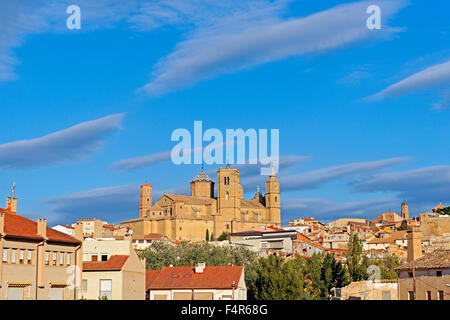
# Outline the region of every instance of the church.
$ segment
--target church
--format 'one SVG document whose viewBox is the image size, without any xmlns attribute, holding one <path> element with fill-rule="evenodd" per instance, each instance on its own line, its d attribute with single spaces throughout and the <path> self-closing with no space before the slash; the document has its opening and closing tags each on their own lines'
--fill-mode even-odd
<svg viewBox="0 0 450 320">
<path fill-rule="evenodd" d="M 164 193 L 159 200 L 153 203 L 152 196 L 152 186 L 148 184 L 141 185 L 139 218 L 120 223 L 124 226 L 132 229 L 134 235 L 146 235 L 152 233 L 158 233 L 164 235 L 173 240 L 190 241 L 198 241 L 205 240 L 207 234 L 215 240 L 223 233 L 232 233 L 263 225 L 270 225 L 279 226 L 281 222 L 280 211 L 280 195 L 279 182 L 274 173 L 269 176 L 266 182 L 266 192 L 264 196 L 257 190 L 252 200 L 244 200 L 243 195 L 243 188 L 240 183 L 238 169 L 227 166 L 226 168 L 219 168 L 217 172 L 217 194 L 215 198 L 215 184 L 203 170 L 190 182 L 191 190 L 191 196 L 168 194 Z"/>
</svg>

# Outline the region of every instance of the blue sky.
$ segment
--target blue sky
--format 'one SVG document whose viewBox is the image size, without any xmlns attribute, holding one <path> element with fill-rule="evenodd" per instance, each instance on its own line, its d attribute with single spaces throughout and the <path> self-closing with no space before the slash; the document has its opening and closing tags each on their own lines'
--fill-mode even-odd
<svg viewBox="0 0 450 320">
<path fill-rule="evenodd" d="M 314 216 L 325 221 L 341 217 L 372 217 L 386 211 L 399 211 L 402 199 L 408 200 L 412 214 L 428 211 L 441 201 L 448 205 L 450 174 L 449 156 L 450 58 L 450 28 L 447 2 L 403 1 L 270 1 L 266 0 L 238 1 L 55 1 L 0 1 L 0 101 L 3 123 L 0 138 L 0 188 L 5 198 L 15 180 L 20 213 L 31 218 L 47 217 L 50 224 L 72 223 L 79 218 L 96 217 L 115 223 L 137 216 L 139 184 L 152 183 L 156 195 L 164 191 L 186 193 L 191 180 L 201 170 L 199 165 L 173 165 L 166 155 L 176 143 L 170 141 L 171 132 L 179 127 L 193 130 L 194 120 L 202 120 L 204 129 L 251 128 L 280 129 L 280 170 L 278 174 L 282 191 L 282 219 L 284 223 L 300 216 Z M 241 179 L 247 199 L 253 195 L 258 184 L 263 188 L 265 179 L 248 168 L 242 168 Z M 81 30 L 67 30 L 66 7 L 76 3 L 81 9 Z M 381 7 L 382 29 L 368 30 L 366 9 L 372 3 Z M 118 170 L 117 161 L 140 162 L 142 166 L 132 169 Z M 215 181 L 216 166 L 208 166 L 207 170 Z"/>
</svg>

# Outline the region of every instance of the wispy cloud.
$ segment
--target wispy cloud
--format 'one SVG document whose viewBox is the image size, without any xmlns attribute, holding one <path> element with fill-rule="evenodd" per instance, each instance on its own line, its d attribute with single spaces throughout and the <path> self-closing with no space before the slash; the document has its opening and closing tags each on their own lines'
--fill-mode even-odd
<svg viewBox="0 0 450 320">
<path fill-rule="evenodd" d="M 50 216 L 53 217 L 53 223 L 69 223 L 84 218 L 98 218 L 112 223 L 117 224 L 126 220 L 137 218 L 139 215 L 139 202 L 140 188 L 137 183 L 136 185 L 127 185 L 99 188 L 77 192 L 44 200 L 40 205 L 49 205 L 51 208 Z M 169 188 L 166 193 L 171 194 L 187 194 L 188 185 L 175 188 Z M 157 189 L 153 189 L 153 204 L 162 196 L 164 192 Z"/>
<path fill-rule="evenodd" d="M 171 159 L 171 151 L 167 151 L 165 152 L 156 153 L 143 156 L 139 157 L 135 157 L 117 161 L 113 163 L 110 167 L 111 170 L 120 171 L 129 171 L 140 168 L 152 165 L 161 162 L 167 161 Z"/>
<path fill-rule="evenodd" d="M 408 3 L 404 1 L 396 1 L 382 0 L 377 2 L 382 11 L 385 24 L 381 30 L 369 30 L 366 26 L 366 9 L 372 2 L 365 1 L 341 5 L 306 17 L 283 19 L 279 16 L 279 10 L 266 10 L 262 15 L 260 9 L 247 11 L 245 15 L 239 11 L 217 18 L 218 23 L 196 29 L 190 34 L 188 39 L 178 44 L 174 52 L 161 60 L 156 66 L 153 80 L 143 87 L 144 91 L 151 94 L 159 94 L 179 88 L 187 87 L 197 82 L 215 77 L 222 74 L 231 73 L 254 66 L 297 55 L 324 53 L 365 40 L 389 36 L 401 29 L 388 27 L 385 22 Z"/>
<path fill-rule="evenodd" d="M 442 101 L 436 103 L 433 107 L 441 109 L 449 104 L 449 97 L 448 88 L 450 85 L 450 61 L 449 61 L 431 66 L 423 70 L 413 74 L 398 82 L 393 84 L 381 91 L 373 95 L 366 98 L 366 100 L 371 101 L 381 100 L 419 91 L 426 89 L 430 89 L 434 88 L 444 90 L 442 94 L 443 98 Z"/>
<path fill-rule="evenodd" d="M 354 191 L 363 192 L 383 192 L 390 191 L 396 192 L 401 198 L 408 199 L 435 202 L 448 199 L 449 195 L 448 188 L 450 184 L 450 166 L 431 166 L 422 168 L 398 172 L 386 173 L 363 179 L 352 184 L 351 187 Z"/>
<path fill-rule="evenodd" d="M 96 218 L 103 219 L 111 223 L 116 223 L 124 220 L 138 217 L 139 213 L 139 185 L 133 186 L 120 186 L 94 189 L 70 194 L 63 196 L 48 199 L 42 202 L 43 205 L 50 205 L 53 213 L 65 220 L 58 223 L 69 223 L 84 218 Z"/>
<path fill-rule="evenodd" d="M 84 122 L 63 130 L 52 133 L 42 137 L 28 140 L 23 140 L 0 144 L 0 167 L 6 169 L 23 169 L 37 167 L 83 159 L 91 155 L 97 151 L 107 135 L 119 129 L 124 114 L 115 114 L 106 117 L 91 121 Z"/>
<path fill-rule="evenodd" d="M 384 198 L 360 201 L 342 202 L 337 202 L 321 198 L 300 198 L 296 199 L 282 199 L 282 209 L 285 214 L 283 218 L 285 224 L 290 220 L 300 217 L 314 217 L 322 221 L 327 222 L 343 217 L 354 218 L 365 218 L 370 219 L 384 212 L 388 212 L 398 208 L 400 205 L 400 200 L 395 198 Z"/>
</svg>

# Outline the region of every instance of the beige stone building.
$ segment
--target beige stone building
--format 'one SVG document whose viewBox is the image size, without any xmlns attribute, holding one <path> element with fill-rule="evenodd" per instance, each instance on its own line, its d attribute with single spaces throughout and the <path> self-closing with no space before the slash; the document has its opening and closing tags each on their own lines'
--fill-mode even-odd
<svg viewBox="0 0 450 320">
<path fill-rule="evenodd" d="M 352 282 L 347 286 L 342 288 L 338 291 L 335 290 L 335 294 L 335 298 L 342 300 L 398 300 L 398 285 L 396 280 L 368 280 L 366 281 L 358 281 Z M 338 292 L 340 294 L 336 294 Z"/>
<path fill-rule="evenodd" d="M 81 273 L 82 242 L 71 236 L 48 227 L 45 219 L 40 219 L 36 222 L 16 214 L 17 201 L 13 196 L 8 198 L 6 209 L 0 209 L 0 250 L 2 257 L 0 264 L 0 300 L 74 300 L 76 296 L 76 285 L 80 285 Z M 82 235 L 79 227 L 78 235 Z"/>
<path fill-rule="evenodd" d="M 207 266 L 203 263 L 199 263 L 196 267 L 164 267 L 160 270 L 147 270 L 147 300 L 247 300 L 247 290 L 245 282 L 244 270 L 243 266 Z"/>
<path fill-rule="evenodd" d="M 279 182 L 274 174 L 271 174 L 266 182 L 266 194 L 263 196 L 258 189 L 254 197 L 250 200 L 245 200 L 243 196 L 244 192 L 239 180 L 239 172 L 236 168 L 219 168 L 217 175 L 217 196 L 214 198 L 214 182 L 202 171 L 191 183 L 191 196 L 165 194 L 153 204 L 152 199 L 152 186 L 145 184 L 141 186 L 139 218 L 121 223 L 123 226 L 132 228 L 134 235 L 144 235 L 152 233 L 162 234 L 173 240 L 187 240 L 200 241 L 205 239 L 207 233 L 215 238 L 219 237 L 224 232 L 231 233 L 246 230 L 256 226 L 265 225 L 272 225 L 279 226 L 281 221 L 280 214 L 280 195 Z"/>
<path fill-rule="evenodd" d="M 107 225 L 107 222 L 97 219 L 93 218 L 95 219 L 81 219 L 79 220 L 74 224 L 71 226 L 74 227 L 76 223 L 80 223 L 82 225 L 84 238 L 85 237 L 89 237 L 91 236 L 95 238 L 100 238 L 104 237 L 104 225 Z"/>
<path fill-rule="evenodd" d="M 408 226 L 408 262 L 397 268 L 398 275 L 399 295 L 399 300 L 449 300 L 450 294 L 450 250 L 436 250 L 432 252 L 423 254 L 421 236 L 421 231 L 419 226 Z"/>
<path fill-rule="evenodd" d="M 81 288 L 78 293 L 78 299 L 83 299 L 96 300 L 105 296 L 109 300 L 145 300 L 145 260 L 140 259 L 133 248 L 131 242 L 131 236 L 124 240 L 99 240 L 85 239 L 83 246 L 83 268 Z"/>
</svg>

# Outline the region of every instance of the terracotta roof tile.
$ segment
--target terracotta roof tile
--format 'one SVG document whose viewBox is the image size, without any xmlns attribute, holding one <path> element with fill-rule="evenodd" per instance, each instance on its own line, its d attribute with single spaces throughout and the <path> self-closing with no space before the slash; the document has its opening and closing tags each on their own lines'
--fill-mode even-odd
<svg viewBox="0 0 450 320">
<path fill-rule="evenodd" d="M 161 289 L 223 289 L 232 288 L 233 280 L 236 286 L 237 286 L 244 270 L 244 266 L 209 266 L 204 268 L 203 273 L 195 273 L 195 267 L 163 267 L 159 273 L 149 286 L 150 290 Z"/>
<path fill-rule="evenodd" d="M 106 261 L 95 261 L 83 262 L 83 271 L 120 271 L 127 260 L 129 256 L 127 255 L 113 255 Z"/>
<path fill-rule="evenodd" d="M 150 286 L 151 284 L 156 278 L 160 272 L 162 270 L 146 270 L 146 291 L 150 289 Z"/>
<path fill-rule="evenodd" d="M 37 222 L 24 217 L 15 213 L 10 213 L 5 210 L 0 208 L 0 212 L 3 212 L 5 215 L 5 236 L 28 238 L 43 240 L 43 237 L 37 234 Z M 46 236 L 49 240 L 65 242 L 76 244 L 82 243 L 80 241 L 73 237 L 67 234 L 58 231 L 47 226 L 46 231 Z"/>
<path fill-rule="evenodd" d="M 450 269 L 450 250 L 436 250 L 426 254 L 414 261 L 415 267 L 417 269 Z M 412 261 L 408 263 L 397 268 L 397 270 L 412 270 L 413 266 L 413 262 Z"/>
</svg>

